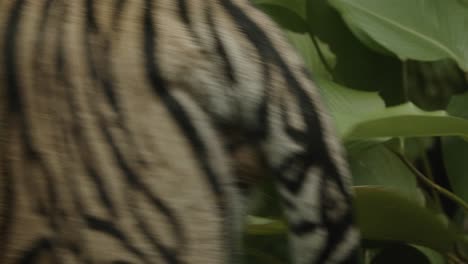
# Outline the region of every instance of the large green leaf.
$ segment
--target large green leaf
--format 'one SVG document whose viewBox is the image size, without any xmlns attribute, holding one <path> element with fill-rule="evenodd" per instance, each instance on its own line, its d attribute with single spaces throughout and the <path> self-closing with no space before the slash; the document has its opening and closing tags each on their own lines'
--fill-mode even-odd
<svg viewBox="0 0 468 264">
<path fill-rule="evenodd" d="M 321 81 L 322 93 L 336 121 L 338 131 L 340 135 L 345 141 L 377 138 L 408 137 L 447 136 L 459 136 L 468 137 L 468 121 L 457 117 L 449 116 L 444 111 L 430 112 L 422 111 L 411 103 L 407 103 L 402 105 L 386 108 L 383 102 L 377 94 L 369 92 L 361 92 L 345 88 L 335 83 L 327 81 Z"/>
<path fill-rule="evenodd" d="M 391 264 L 400 263 L 431 264 L 445 264 L 447 263 L 443 255 L 435 251 L 421 246 L 405 244 L 396 244 L 382 245 L 382 248 L 380 250 L 376 249 L 374 254 L 370 256 L 371 258 L 370 264 Z"/>
<path fill-rule="evenodd" d="M 307 0 L 307 20 L 310 32 L 328 45 L 337 58 L 336 67 L 333 67 L 333 77 L 336 82 L 344 86 L 356 89 L 368 91 L 380 91 L 384 98 L 386 103 L 392 105 L 399 104 L 405 101 L 404 93 L 402 86 L 401 63 L 396 57 L 384 56 L 369 49 L 356 38 L 343 21 L 336 10 L 329 6 L 326 0 Z"/>
<path fill-rule="evenodd" d="M 458 0 L 415 0 L 411 1 L 403 0 L 328 0 L 338 10 L 346 21 L 364 32 L 382 46 L 396 54 L 402 59 L 431 60 L 450 58 L 456 61 L 463 70 L 468 71 L 468 7 Z"/>
<path fill-rule="evenodd" d="M 440 136 L 459 136 L 468 137 L 468 121 L 457 117 L 449 116 L 444 111 L 430 112 L 425 112 L 409 103 L 399 106 L 388 108 L 381 112 L 371 113 L 344 135 L 346 140 L 361 139 L 391 137 L 417 137 Z"/>
<path fill-rule="evenodd" d="M 249 216 L 248 219 L 248 226 L 247 233 L 251 235 L 271 235 L 284 234 L 287 232 L 287 228 L 283 221 L 273 219 L 254 216 Z"/>
<path fill-rule="evenodd" d="M 332 81 L 333 78 L 324 65 L 324 62 L 320 59 L 316 49 L 310 37 L 306 34 L 290 33 L 288 35 L 290 40 L 300 53 L 304 59 L 314 78 L 318 84 L 321 93 L 336 122 L 337 129 L 340 135 L 344 135 L 356 125 L 366 119 L 370 113 L 380 112 L 385 110 L 385 104 L 381 97 L 375 92 L 369 92 L 354 90 L 344 87 Z M 317 41 L 318 45 L 322 51 L 323 57 L 327 64 L 333 66 L 336 64 L 336 58 L 327 45 L 320 41 Z"/>
<path fill-rule="evenodd" d="M 253 0 L 252 2 L 256 5 L 272 5 L 287 9 L 291 11 L 303 19 L 305 19 L 306 15 L 306 0 Z"/>
<path fill-rule="evenodd" d="M 377 186 L 362 186 L 360 187 L 355 187 L 355 204 L 357 221 L 364 239 L 382 241 L 399 241 L 424 246 L 442 252 L 447 252 L 452 250 L 454 245 L 460 238 L 457 234 L 456 230 L 448 223 L 446 219 L 396 193 Z"/>
<path fill-rule="evenodd" d="M 309 34 L 302 34 L 291 32 L 287 32 L 287 36 L 291 42 L 299 52 L 311 73 L 314 79 L 320 83 L 323 80 L 333 81 L 333 78 L 330 71 L 325 67 L 324 62 L 332 67 L 336 66 L 336 57 L 330 50 L 328 46 L 324 43 L 318 40 L 317 43 L 323 55 L 325 62 L 321 60 L 311 38 Z"/>
<path fill-rule="evenodd" d="M 468 92 L 466 92 L 466 93 L 452 97 L 452 98 L 448 106 L 447 110 L 451 115 L 463 118 L 468 119 Z"/>
<path fill-rule="evenodd" d="M 431 264 L 445 264 L 447 263 L 443 255 L 438 252 L 435 251 L 421 246 L 413 245 L 413 247 L 417 249 L 424 254 Z"/>
<path fill-rule="evenodd" d="M 306 16 L 305 7 L 305 0 L 254 0 L 253 3 L 262 10 L 266 13 L 278 23 L 282 28 L 295 32 L 307 32 L 307 25 L 305 17 Z"/>
<path fill-rule="evenodd" d="M 411 101 L 423 109 L 428 110 L 445 110 L 453 95 L 461 93 L 468 88 L 468 86 L 464 74 L 453 60 L 444 60 L 440 61 L 433 61 L 429 62 L 415 61 L 408 61 L 405 63 L 407 76 L 405 83 L 408 91 L 408 95 Z"/>
<path fill-rule="evenodd" d="M 373 264 L 385 264 L 406 263 L 430 264 L 430 261 L 426 255 L 421 251 L 415 247 L 409 245 L 399 244 L 395 244 L 384 247 L 376 253 L 374 257 L 370 263 Z"/>
<path fill-rule="evenodd" d="M 468 202 L 468 143 L 460 138 L 455 138 L 451 137 L 442 139 L 442 147 L 444 158 L 444 162 L 453 192 L 465 201 Z"/>
<path fill-rule="evenodd" d="M 249 216 L 248 220 L 247 231 L 244 241 L 243 240 L 246 251 L 243 263 L 247 264 L 262 263 L 282 264 L 289 263 L 287 259 L 289 255 L 288 252 L 287 235 L 287 228 L 283 221 L 272 219 Z"/>
<path fill-rule="evenodd" d="M 380 112 L 385 110 L 385 104 L 376 92 L 370 92 L 358 91 L 343 87 L 333 82 L 327 81 L 322 81 L 320 82 L 322 94 L 326 102 L 334 117 L 338 132 L 341 137 L 346 140 L 348 139 L 348 134 L 360 123 L 367 119 L 370 113 Z"/>
<path fill-rule="evenodd" d="M 376 185 L 383 186 L 396 192 L 419 204 L 424 205 L 424 198 L 422 193 L 418 187 L 416 179 L 412 172 L 408 168 L 394 153 L 381 144 L 372 146 L 356 147 L 356 144 L 354 144 L 348 148 L 350 166 L 352 171 L 354 185 Z"/>
<path fill-rule="evenodd" d="M 442 145 L 445 167 L 446 167 L 448 176 L 450 180 L 451 186 L 455 194 L 459 196 L 467 202 L 468 202 L 468 142 L 465 141 L 458 138 L 443 138 Z M 449 113 L 468 119 L 468 93 L 463 94 L 465 95 L 454 96 L 448 108 Z"/>
<path fill-rule="evenodd" d="M 448 115 L 444 111 L 430 112 L 423 111 L 410 103 L 392 107 L 386 108 L 384 103 L 377 93 L 352 90 L 331 81 L 330 73 L 325 68 L 309 36 L 302 34 L 289 33 L 289 37 L 304 58 L 319 85 L 322 94 L 335 119 L 338 133 L 346 140 L 366 139 L 384 137 L 412 137 L 445 136 L 455 135 L 468 137 L 468 121 Z M 325 59 L 329 65 L 334 65 L 335 57 L 325 44 L 319 43 Z"/>
</svg>

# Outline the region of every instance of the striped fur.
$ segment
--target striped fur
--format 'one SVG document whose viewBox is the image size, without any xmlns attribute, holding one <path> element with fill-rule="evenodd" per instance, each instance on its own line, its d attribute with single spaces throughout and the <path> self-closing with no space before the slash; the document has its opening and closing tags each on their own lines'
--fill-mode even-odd
<svg viewBox="0 0 468 264">
<path fill-rule="evenodd" d="M 275 25 L 245 0 L 0 0 L 0 263 L 238 263 L 242 250 L 240 244 L 244 215 L 241 193 L 236 184 L 241 176 L 255 166 L 268 168 L 283 199 L 290 230 L 292 254 L 296 263 L 341 263 L 349 260 L 358 243 L 358 234 L 352 224 L 348 170 L 316 90 L 303 65 Z M 252 167 L 242 157 L 244 148 L 255 162 Z"/>
</svg>

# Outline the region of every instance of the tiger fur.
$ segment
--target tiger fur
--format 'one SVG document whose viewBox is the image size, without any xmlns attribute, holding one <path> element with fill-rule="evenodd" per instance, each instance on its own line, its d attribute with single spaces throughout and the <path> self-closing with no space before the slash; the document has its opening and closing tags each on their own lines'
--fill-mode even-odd
<svg viewBox="0 0 468 264">
<path fill-rule="evenodd" d="M 0 263 L 239 263 L 242 255 L 241 238 L 245 216 L 242 194 L 237 186 L 238 178 L 257 167 L 266 167 L 280 194 L 288 222 L 291 251 L 294 263 L 350 263 L 358 245 L 359 235 L 353 224 L 349 172 L 315 86 L 299 58 L 276 25 L 246 0 L 0 0 Z"/>
</svg>

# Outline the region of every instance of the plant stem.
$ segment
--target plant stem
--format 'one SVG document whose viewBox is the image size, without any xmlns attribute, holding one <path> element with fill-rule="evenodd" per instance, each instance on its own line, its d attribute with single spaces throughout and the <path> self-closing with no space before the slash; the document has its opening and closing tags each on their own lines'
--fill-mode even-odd
<svg viewBox="0 0 468 264">
<path fill-rule="evenodd" d="M 449 259 L 449 263 L 458 264 L 466 264 L 466 263 L 455 256 L 451 254 L 446 254 L 447 258 Z"/>
<path fill-rule="evenodd" d="M 435 183 L 429 179 L 415 168 L 404 156 L 404 155 L 393 150 L 392 150 L 397 156 L 422 182 L 435 190 L 460 206 L 467 212 L 468 212 L 468 204 L 463 200 L 459 197 L 449 191 L 441 186 Z"/>
<path fill-rule="evenodd" d="M 427 154 L 424 149 L 424 147 L 422 141 L 418 141 L 421 149 L 422 155 L 422 161 L 425 175 L 426 175 L 428 179 L 429 179 L 433 182 L 435 182 L 430 165 Z M 434 195 L 435 202 L 438 208 L 438 209 L 442 209 L 442 206 L 440 198 L 437 192 L 434 188 L 431 188 L 432 192 L 433 197 Z"/>
<path fill-rule="evenodd" d="M 323 53 L 317 41 L 315 36 L 311 34 L 309 34 L 310 37 L 316 50 L 320 60 L 321 60 L 325 68 L 329 73 L 329 74 L 333 76 L 333 70 L 331 66 L 330 66 Z"/>
<path fill-rule="evenodd" d="M 404 101 L 405 102 L 409 101 L 409 91 L 408 72 L 408 62 L 406 59 L 402 61 L 402 78 L 403 78 L 402 82 L 403 90 L 403 94 L 402 94 Z"/>
</svg>

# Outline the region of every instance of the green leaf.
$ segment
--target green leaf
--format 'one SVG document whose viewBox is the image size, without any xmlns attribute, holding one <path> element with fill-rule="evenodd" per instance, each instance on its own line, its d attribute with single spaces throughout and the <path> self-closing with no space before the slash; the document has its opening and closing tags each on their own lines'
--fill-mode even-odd
<svg viewBox="0 0 468 264">
<path fill-rule="evenodd" d="M 290 10 L 298 16 L 302 18 L 303 19 L 305 19 L 306 15 L 306 0 L 253 0 L 252 2 L 256 5 L 274 5 L 286 9 Z"/>
<path fill-rule="evenodd" d="M 452 250 L 458 238 L 457 233 L 452 226 L 449 226 L 447 220 L 397 193 L 378 186 L 361 186 L 359 187 L 354 187 L 355 195 L 355 206 L 357 222 L 359 226 L 364 239 L 380 241 L 399 241 L 424 246 L 444 253 Z"/>
<path fill-rule="evenodd" d="M 447 172 L 451 187 L 454 193 L 468 203 L 468 142 L 458 138 L 449 137 L 451 138 L 442 138 L 442 147 L 444 162 Z"/>
<path fill-rule="evenodd" d="M 335 119 L 338 133 L 346 140 L 365 139 L 383 137 L 410 136 L 455 135 L 463 134 L 458 131 L 468 127 L 468 123 L 453 117 L 449 117 L 443 112 L 425 112 L 419 109 L 410 103 L 389 108 L 386 108 L 383 100 L 379 97 L 377 93 L 352 90 L 330 81 L 330 74 L 324 66 L 318 55 L 316 50 L 309 36 L 302 34 L 289 33 L 289 37 L 293 43 L 305 59 L 307 65 L 312 71 L 327 105 Z M 334 65 L 335 59 L 332 52 L 323 44 L 319 41 L 319 46 L 325 55 L 324 58 L 329 65 Z M 431 122 L 429 125 L 424 122 Z"/>
<path fill-rule="evenodd" d="M 332 82 L 324 80 L 320 81 L 319 82 L 322 94 L 336 122 L 337 130 L 340 136 L 346 140 L 346 135 L 352 131 L 356 125 L 367 119 L 370 113 L 384 111 L 385 109 L 385 104 L 376 92 L 366 92 L 349 89 Z"/>
<path fill-rule="evenodd" d="M 359 148 L 348 148 L 350 166 L 352 171 L 354 185 L 374 185 L 383 186 L 386 188 L 401 194 L 410 200 L 424 206 L 424 196 L 419 188 L 415 177 L 412 173 L 393 152 L 389 151 L 386 147 L 381 144 L 369 147 Z"/>
<path fill-rule="evenodd" d="M 329 46 L 331 51 L 336 55 L 336 67 L 333 67 L 333 80 L 341 85 L 355 89 L 366 91 L 380 91 L 384 97 L 387 104 L 393 105 L 402 103 L 406 100 L 403 95 L 402 80 L 402 70 L 401 63 L 396 57 L 384 56 L 367 48 L 357 39 L 343 21 L 338 12 L 328 5 L 327 1 L 321 0 L 307 0 L 307 22 L 311 33 Z"/>
<path fill-rule="evenodd" d="M 468 202 L 468 142 L 458 138 L 444 138 L 442 141 L 442 147 L 444 158 L 444 162 L 450 182 L 452 188 L 455 194 L 462 198 L 464 201 Z M 468 119 L 468 93 L 453 97 L 448 107 L 448 112 L 456 116 Z"/>
<path fill-rule="evenodd" d="M 458 66 L 453 60 L 447 59 L 446 60 L 426 62 L 416 61 L 409 61 L 405 62 L 406 70 L 406 86 L 408 91 L 408 95 L 411 101 L 423 109 L 428 110 L 445 110 L 447 107 L 453 95 L 464 91 L 468 86 L 464 74 Z"/>
<path fill-rule="evenodd" d="M 417 137 L 440 136 L 459 136 L 468 137 L 468 121 L 460 118 L 447 115 L 444 111 L 430 112 L 426 112 L 419 109 L 410 103 L 399 106 L 388 108 L 383 111 L 371 113 L 367 116 L 358 124 L 345 134 L 345 139 L 352 140 L 374 138 L 397 137 Z"/>
<path fill-rule="evenodd" d="M 339 135 L 346 140 L 365 139 L 383 137 L 411 136 L 458 135 L 464 135 L 463 131 L 468 131 L 468 123 L 460 119 L 448 116 L 443 111 L 435 112 L 426 112 L 419 109 L 410 103 L 388 108 L 386 108 L 384 103 L 377 93 L 358 91 L 349 89 L 330 81 L 330 73 L 325 68 L 322 61 L 320 60 L 316 50 L 308 36 L 304 34 L 289 33 L 289 37 L 293 43 L 305 59 L 307 65 L 313 73 L 328 107 L 331 111 L 335 121 Z M 319 42 L 319 46 L 325 55 L 324 58 L 329 65 L 334 65 L 335 58 L 325 45 Z"/>
<path fill-rule="evenodd" d="M 468 119 L 468 92 L 465 92 L 464 94 L 453 96 L 448 106 L 447 110 L 451 115 L 459 117 L 466 119 Z"/>
<path fill-rule="evenodd" d="M 289 255 L 289 250 L 286 232 L 287 232 L 287 228 L 281 221 L 272 219 L 249 216 L 248 223 L 247 234 L 245 234 L 243 243 L 246 250 L 245 258 L 243 263 L 247 264 L 266 263 L 284 264 L 289 263 L 288 259 Z M 280 229 L 272 227 L 272 225 L 282 226 Z"/>
<path fill-rule="evenodd" d="M 324 99 L 336 122 L 338 133 L 343 136 L 348 131 L 352 129 L 352 127 L 360 122 L 372 112 L 384 111 L 386 105 L 380 96 L 375 92 L 369 92 L 353 90 L 342 86 L 332 81 L 332 77 L 324 65 L 324 62 L 320 60 L 317 51 L 310 38 L 307 34 L 299 34 L 289 32 L 288 36 L 292 43 L 298 50 L 304 59 L 314 78 L 318 82 L 318 87 Z M 324 59 L 328 65 L 334 66 L 336 62 L 336 58 L 327 45 L 320 41 L 317 41 L 318 45 L 322 51 Z"/>
<path fill-rule="evenodd" d="M 249 216 L 248 219 L 248 226 L 247 233 L 250 235 L 268 235 L 283 234 L 287 232 L 287 228 L 284 222 L 280 220 L 278 220 L 267 218 L 253 216 Z"/>
<path fill-rule="evenodd" d="M 414 245 L 412 245 L 413 247 L 417 249 L 424 254 L 429 261 L 430 264 L 443 264 L 447 263 L 443 255 L 440 254 L 440 253 L 425 247 Z"/>
<path fill-rule="evenodd" d="M 385 247 L 377 253 L 370 263 L 373 264 L 385 264 L 406 263 L 430 264 L 429 259 L 421 251 L 416 248 L 409 245 L 397 244 L 398 245 L 393 245 Z"/>
<path fill-rule="evenodd" d="M 436 111 L 430 112 L 424 111 L 418 108 L 411 103 L 385 108 L 385 105 L 381 98 L 375 93 L 358 91 L 345 88 L 335 83 L 325 80 L 318 79 L 322 94 L 328 107 L 331 111 L 335 121 L 339 135 L 346 141 L 368 139 L 399 137 L 419 137 L 442 136 L 457 136 L 468 137 L 468 120 L 448 115 L 443 111 Z"/>
<path fill-rule="evenodd" d="M 435 264 L 443 264 L 447 263 L 443 255 L 433 250 L 421 246 L 405 244 L 393 244 L 387 245 L 383 244 L 380 249 L 374 249 L 375 253 L 371 255 L 372 259 L 371 264 L 393 264 L 398 263 Z"/>
<path fill-rule="evenodd" d="M 402 59 L 413 59 L 426 61 L 450 58 L 456 61 L 463 70 L 468 71 L 468 35 L 466 31 L 468 27 L 468 7 L 457 0 L 422 0 L 418 1 L 396 0 L 391 1 L 379 0 L 329 0 L 332 5 L 340 12 L 346 22 L 364 31 L 378 43 L 395 54 Z"/>
<path fill-rule="evenodd" d="M 293 45 L 298 51 L 306 64 L 312 75 L 314 79 L 315 79 L 320 83 L 321 80 L 327 80 L 332 81 L 332 77 L 330 72 L 326 68 L 324 64 L 325 63 L 334 67 L 336 63 L 336 58 L 327 45 L 321 41 L 317 41 L 319 47 L 324 55 L 325 62 L 321 61 L 321 60 L 313 43 L 309 34 L 302 34 L 291 32 L 287 32 L 287 36 Z"/>
<path fill-rule="evenodd" d="M 349 30 L 363 43 L 369 48 L 373 50 L 382 54 L 393 56 L 395 55 L 373 39 L 365 32 L 360 29 L 360 28 L 356 27 L 351 24 L 348 24 Z"/>
<path fill-rule="evenodd" d="M 346 141 L 368 139 L 399 137 L 455 136 L 468 137 L 468 121 L 460 118 L 447 115 L 444 111 L 426 112 L 409 103 L 397 106 L 385 108 L 385 105 L 381 98 L 375 93 L 358 91 L 345 88 L 335 83 L 324 80 L 319 80 L 320 87 L 328 107 L 331 111 L 335 121 L 339 135 Z"/>
<path fill-rule="evenodd" d="M 252 2 L 276 21 L 279 25 L 285 29 L 295 32 L 301 32 L 299 33 L 307 32 L 307 24 L 305 18 L 305 0 L 256 0 Z"/>
</svg>

